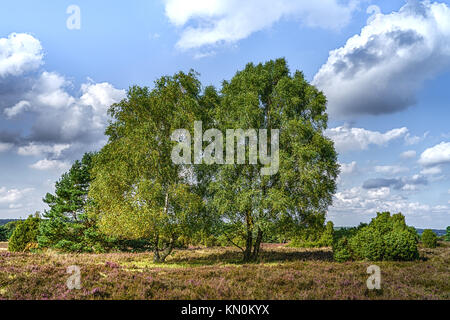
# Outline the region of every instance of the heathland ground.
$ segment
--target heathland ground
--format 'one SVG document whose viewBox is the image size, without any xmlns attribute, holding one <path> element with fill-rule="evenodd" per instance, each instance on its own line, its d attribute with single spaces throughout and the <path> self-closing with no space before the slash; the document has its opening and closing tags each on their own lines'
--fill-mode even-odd
<svg viewBox="0 0 450 320">
<path fill-rule="evenodd" d="M 436 249 L 420 248 L 420 260 L 413 262 L 351 262 L 343 263 L 333 262 L 331 248 L 313 249 L 289 248 L 283 245 L 264 244 L 259 263 L 244 264 L 240 262 L 241 252 L 233 248 L 192 248 L 174 251 L 165 264 L 153 264 L 151 253 L 66 254 L 49 251 L 42 253 L 11 253 L 4 250 L 6 245 L 0 245 L 0 299 L 150 299 L 154 300 L 167 299 L 362 299 L 450 299 L 450 244 L 441 242 Z M 374 263 L 381 268 L 381 290 L 368 290 L 366 283 L 368 278 L 367 267 Z M 66 283 L 69 277 L 67 268 L 73 265 L 79 266 L 81 271 L 81 289 L 69 290 Z"/>
</svg>

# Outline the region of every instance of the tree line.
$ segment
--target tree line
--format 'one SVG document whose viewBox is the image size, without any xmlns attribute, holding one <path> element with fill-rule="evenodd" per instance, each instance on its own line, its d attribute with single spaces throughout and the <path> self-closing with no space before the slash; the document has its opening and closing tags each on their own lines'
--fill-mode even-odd
<svg viewBox="0 0 450 320">
<path fill-rule="evenodd" d="M 96 153 L 87 153 L 66 172 L 55 185 L 55 194 L 47 194 L 44 201 L 49 207 L 39 225 L 37 240 L 40 248 L 51 248 L 75 252 L 99 252 L 116 249 L 125 250 L 152 250 L 155 262 L 163 262 L 175 247 L 190 244 L 229 244 L 241 249 L 243 261 L 257 261 L 263 241 L 287 241 L 303 235 L 317 234 L 322 244 L 333 245 L 333 225 L 325 226 L 325 215 L 335 192 L 339 166 L 333 142 L 324 135 L 328 120 L 325 95 L 308 83 L 300 71 L 291 73 L 284 58 L 256 65 L 250 63 L 229 81 L 223 81 L 220 89 L 210 86 L 203 87 L 195 71 L 160 77 L 152 88 L 135 86 L 129 88 L 126 98 L 110 107 L 108 112 L 111 120 L 105 131 L 109 142 Z M 171 138 L 174 131 L 184 129 L 194 136 L 195 121 L 202 121 L 204 130 L 217 129 L 223 132 L 229 129 L 262 130 L 279 130 L 279 170 L 273 175 L 261 175 L 262 169 L 268 167 L 263 160 L 251 164 L 203 164 L 173 163 L 172 154 L 177 142 Z M 246 159 L 250 156 L 250 140 L 244 140 Z M 203 150 L 212 141 L 201 141 Z"/>
</svg>

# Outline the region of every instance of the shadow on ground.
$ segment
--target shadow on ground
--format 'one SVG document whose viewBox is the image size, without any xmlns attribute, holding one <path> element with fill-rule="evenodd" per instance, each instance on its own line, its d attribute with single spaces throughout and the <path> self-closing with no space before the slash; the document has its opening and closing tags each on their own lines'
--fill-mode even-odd
<svg viewBox="0 0 450 320">
<path fill-rule="evenodd" d="M 217 248 L 215 249 L 202 250 L 196 249 L 188 249 L 176 251 L 176 254 L 167 260 L 166 264 L 186 264 L 192 266 L 223 264 L 243 264 L 242 258 L 242 252 L 239 250 L 230 250 L 230 248 Z M 333 261 L 333 254 L 331 250 L 327 248 L 309 249 L 290 248 L 266 246 L 262 248 L 258 263 L 273 263 L 291 261 Z"/>
</svg>

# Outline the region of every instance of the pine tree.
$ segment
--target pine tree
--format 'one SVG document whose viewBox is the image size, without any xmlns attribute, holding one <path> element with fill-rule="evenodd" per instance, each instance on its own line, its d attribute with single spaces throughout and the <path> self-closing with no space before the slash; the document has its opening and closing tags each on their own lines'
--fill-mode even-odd
<svg viewBox="0 0 450 320">
<path fill-rule="evenodd" d="M 81 161 L 77 160 L 68 172 L 64 173 L 55 186 L 55 194 L 48 193 L 43 200 L 51 209 L 44 214 L 45 220 L 41 221 L 40 234 L 38 238 L 40 247 L 54 248 L 66 251 L 92 251 L 93 247 L 100 236 L 96 230 L 95 222 L 87 216 L 85 209 L 88 202 L 87 197 L 91 180 L 90 172 L 92 165 L 93 153 L 86 153 L 83 157 Z"/>
</svg>

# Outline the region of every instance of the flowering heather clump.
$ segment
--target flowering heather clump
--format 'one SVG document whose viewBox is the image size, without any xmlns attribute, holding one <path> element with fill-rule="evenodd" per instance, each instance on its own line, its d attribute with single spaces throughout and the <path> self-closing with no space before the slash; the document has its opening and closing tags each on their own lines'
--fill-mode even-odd
<svg viewBox="0 0 450 320">
<path fill-rule="evenodd" d="M 116 268 L 120 268 L 120 265 L 116 263 L 107 261 L 105 264 L 107 267 L 114 269 Z"/>
<path fill-rule="evenodd" d="M 444 243 L 435 249 L 421 249 L 421 259 L 413 262 L 379 262 L 382 274 L 381 290 L 368 290 L 366 284 L 368 276 L 366 272 L 369 262 L 357 262 L 337 263 L 332 260 L 332 252 L 328 249 L 305 249 L 289 248 L 279 245 L 263 246 L 260 263 L 242 264 L 241 253 L 233 248 L 218 248 L 178 250 L 168 258 L 166 264 L 154 264 L 150 253 L 67 254 L 58 254 L 51 252 L 37 254 L 0 252 L 0 299 L 19 299 L 58 300 L 81 299 L 91 300 L 114 299 L 164 300 L 169 299 L 450 299 L 450 244 Z M 68 290 L 66 283 L 68 278 L 67 266 L 79 266 L 81 270 L 81 289 Z"/>
</svg>

